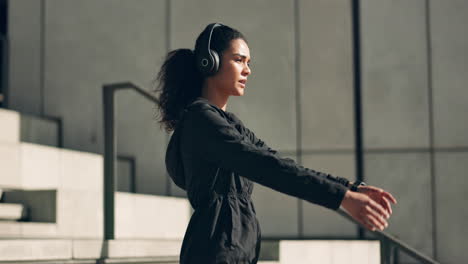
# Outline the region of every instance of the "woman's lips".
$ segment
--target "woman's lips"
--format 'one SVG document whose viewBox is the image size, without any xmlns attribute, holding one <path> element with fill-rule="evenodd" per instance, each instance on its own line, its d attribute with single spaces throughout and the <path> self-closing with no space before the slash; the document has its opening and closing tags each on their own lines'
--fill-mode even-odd
<svg viewBox="0 0 468 264">
<path fill-rule="evenodd" d="M 240 80 L 239 82 L 244 89 L 245 87 L 246 80 Z"/>
</svg>

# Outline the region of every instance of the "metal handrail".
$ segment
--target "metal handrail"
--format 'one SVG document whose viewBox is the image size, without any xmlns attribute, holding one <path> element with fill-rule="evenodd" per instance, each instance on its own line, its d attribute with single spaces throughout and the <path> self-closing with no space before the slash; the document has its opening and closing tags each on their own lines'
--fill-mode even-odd
<svg viewBox="0 0 468 264">
<path fill-rule="evenodd" d="M 397 238 L 389 234 L 379 230 L 374 231 L 368 231 L 378 236 L 381 241 L 383 248 L 381 254 L 382 258 L 381 260 L 381 264 L 388 264 L 393 263 L 392 258 L 392 254 L 388 254 L 392 249 L 392 247 L 398 247 L 398 249 L 403 251 L 409 255 L 422 263 L 427 264 L 440 264 L 438 262 L 425 255 Z M 344 210 L 340 208 L 336 212 L 350 221 L 362 227 L 363 227 L 359 222 L 354 219 Z"/>
<path fill-rule="evenodd" d="M 111 240 L 115 239 L 115 175 L 117 160 L 116 146 L 117 138 L 115 130 L 115 114 L 114 95 L 117 90 L 130 89 L 134 90 L 148 99 L 156 103 L 159 101 L 154 95 L 130 82 L 107 84 L 103 85 L 103 97 L 104 119 L 104 240 Z"/>
<path fill-rule="evenodd" d="M 146 98 L 156 103 L 160 100 L 149 92 L 141 88 L 130 82 L 121 83 L 107 84 L 103 85 L 104 128 L 104 218 L 104 239 L 111 240 L 115 238 L 115 212 L 114 208 L 115 182 L 115 170 L 117 161 L 116 148 L 115 117 L 114 95 L 117 90 L 132 89 L 144 96 Z M 440 263 L 426 256 L 400 240 L 382 231 L 373 231 L 380 239 L 382 244 L 381 253 L 381 264 L 392 264 L 392 254 L 389 254 L 395 246 L 417 260 L 425 264 L 438 264 Z M 350 221 L 360 226 L 363 226 L 342 209 L 338 209 L 337 213 L 341 215 Z"/>
</svg>

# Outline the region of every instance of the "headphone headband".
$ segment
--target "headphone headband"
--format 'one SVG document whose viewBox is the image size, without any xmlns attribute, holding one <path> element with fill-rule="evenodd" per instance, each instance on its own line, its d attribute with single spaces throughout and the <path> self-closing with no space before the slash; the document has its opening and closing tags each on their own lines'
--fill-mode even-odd
<svg viewBox="0 0 468 264">
<path fill-rule="evenodd" d="M 195 50 L 196 58 L 196 64 L 198 69 L 203 75 L 208 76 L 215 74 L 219 68 L 219 57 L 216 51 L 211 49 L 211 40 L 213 32 L 216 27 L 223 26 L 219 23 L 210 23 L 205 29 L 205 31 L 209 32 L 207 35 L 202 37 L 200 45 L 202 50 Z"/>
</svg>

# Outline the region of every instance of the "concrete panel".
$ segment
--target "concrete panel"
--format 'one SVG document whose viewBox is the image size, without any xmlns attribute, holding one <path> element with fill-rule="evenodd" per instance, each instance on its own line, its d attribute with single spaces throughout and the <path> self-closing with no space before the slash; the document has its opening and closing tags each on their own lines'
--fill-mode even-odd
<svg viewBox="0 0 468 264">
<path fill-rule="evenodd" d="M 0 221 L 0 238 L 7 238 L 20 237 L 21 235 L 21 226 L 19 223 L 11 221 Z"/>
<path fill-rule="evenodd" d="M 330 209 L 306 202 L 302 202 L 303 214 L 303 225 L 304 236 L 309 237 L 335 237 L 339 238 L 346 237 L 355 237 L 357 233 L 357 228 L 355 224 L 350 222 Z M 355 181 L 355 164 L 354 153 L 333 154 L 315 154 L 303 155 L 303 162 L 304 166 L 315 170 L 333 175 L 347 178 L 351 181 Z"/>
<path fill-rule="evenodd" d="M 432 63 L 433 99 L 434 123 L 435 127 L 434 136 L 435 145 L 439 147 L 446 146 L 446 147 L 467 146 L 468 144 L 466 114 L 468 111 L 468 90 L 466 84 L 468 81 L 468 53 L 465 51 L 468 46 L 468 36 L 464 27 L 468 22 L 468 2 L 463 0 L 454 0 L 452 1 L 429 1 L 430 5 L 430 23 L 431 29 Z"/>
<path fill-rule="evenodd" d="M 157 69 L 160 65 L 162 56 L 167 50 L 165 45 L 166 13 L 165 1 L 142 0 L 136 5 L 132 2 L 107 0 L 98 2 L 90 0 L 80 1 L 64 0 L 66 1 L 47 0 L 46 6 L 45 89 L 45 112 L 50 115 L 62 117 L 64 122 L 64 147 L 98 153 L 103 152 L 102 88 L 102 84 L 124 81 L 131 81 L 145 89 L 149 90 Z M 119 152 L 128 153 L 145 143 L 148 149 L 157 149 L 165 140 L 166 136 L 162 131 L 154 129 L 156 120 L 152 114 L 154 107 L 152 103 L 142 104 L 133 98 L 125 97 L 124 108 L 117 108 L 128 112 L 127 114 L 120 113 L 123 119 L 117 119 L 117 127 L 121 127 L 120 122 L 131 122 L 130 130 L 120 131 Z M 158 172 L 152 169 L 159 155 L 152 155 L 159 152 L 142 149 L 135 158 L 141 163 L 136 172 L 142 175 L 138 182 L 137 191 L 148 193 L 161 193 L 160 184 L 153 179 Z M 141 116 L 142 112 L 149 115 Z"/>
<path fill-rule="evenodd" d="M 72 243 L 68 240 L 0 240 L 0 261 L 11 261 L 32 260 L 37 261 L 42 260 L 71 259 L 72 253 Z"/>
<path fill-rule="evenodd" d="M 305 240 L 303 241 L 280 241 L 280 262 L 283 264 L 301 264 L 310 263 L 333 264 L 349 263 L 350 264 L 373 264 L 380 263 L 380 246 L 379 241 L 326 241 L 328 240 L 316 241 Z"/>
<path fill-rule="evenodd" d="M 240 98 L 231 98 L 226 109 L 234 113 L 260 138 L 275 149 L 294 150 L 296 146 L 295 85 L 294 73 L 295 69 L 294 20 L 294 2 L 277 0 L 271 1 L 262 0 L 222 1 L 211 0 L 193 1 L 178 1 L 171 1 L 171 49 L 184 48 L 194 49 L 195 40 L 208 23 L 219 22 L 235 28 L 242 32 L 248 39 L 252 64 L 251 69 L 252 73 L 246 86 L 244 96 Z"/>
<path fill-rule="evenodd" d="M 133 91 L 129 90 L 127 91 L 122 91 L 116 96 L 117 132 L 117 152 L 120 154 L 133 157 L 135 159 L 136 171 L 135 179 L 137 192 L 140 193 L 167 195 L 167 180 L 165 162 L 164 163 L 167 143 L 167 135 L 159 129 L 159 125 L 154 118 L 154 111 L 155 107 L 154 103 L 149 101 Z"/>
<path fill-rule="evenodd" d="M 57 193 L 57 223 L 58 233 L 60 237 L 71 238 L 81 238 L 94 239 L 103 237 L 103 197 L 102 192 L 78 190 L 59 190 Z"/>
<path fill-rule="evenodd" d="M 9 71 L 8 75 L 9 81 L 9 87 L 7 88 L 9 92 L 9 108 L 15 109 L 25 113 L 40 114 L 43 97 L 41 90 L 41 46 L 41 6 L 44 1 L 30 0 L 17 0 L 13 1 L 8 1 L 8 20 L 9 56 Z"/>
<path fill-rule="evenodd" d="M 285 238 L 294 238 L 298 237 L 298 199 L 294 197 L 281 193 L 256 183 L 255 182 L 252 197 L 255 208 L 257 218 L 259 222 L 262 236 L 262 238 L 276 238 L 280 237 Z M 296 155 L 291 155 L 281 154 L 281 156 L 297 160 Z"/>
<path fill-rule="evenodd" d="M 21 164 L 20 172 L 21 174 L 22 188 L 27 189 L 57 189 L 59 180 L 60 160 L 60 150 L 56 148 L 27 143 L 20 143 L 20 150 Z"/>
<path fill-rule="evenodd" d="M 60 129 L 58 121 L 50 119 L 46 119 L 35 116 L 22 114 L 20 119 L 21 127 L 21 141 L 26 142 L 57 147 L 59 146 L 59 129 Z"/>
<path fill-rule="evenodd" d="M 0 136 L 0 142 L 18 143 L 20 138 L 20 116 L 18 112 L 13 111 L 4 109 L 0 109 L 0 120 L 1 128 L 2 132 Z"/>
<path fill-rule="evenodd" d="M 96 259 L 101 258 L 102 250 L 104 245 L 104 241 L 102 240 L 93 240 L 89 239 L 85 240 L 81 240 L 77 239 L 72 241 L 73 251 L 73 259 Z"/>
<path fill-rule="evenodd" d="M 58 236 L 57 229 L 57 225 L 54 223 L 49 223 L 29 222 L 24 222 L 20 223 L 17 223 L 21 225 L 21 237 L 26 238 L 55 238 Z"/>
<path fill-rule="evenodd" d="M 177 256 L 179 255 L 182 242 L 181 240 L 131 240 L 120 239 L 116 240 L 110 240 L 105 242 L 105 247 L 108 251 L 103 256 L 111 258 L 136 257 L 144 257 L 167 256 Z"/>
<path fill-rule="evenodd" d="M 132 172 L 133 162 L 130 161 L 125 159 L 118 159 L 117 161 L 116 176 L 116 190 L 122 192 L 132 192 Z"/>
<path fill-rule="evenodd" d="M 2 173 L 0 173 L 0 188 L 22 188 L 22 182 L 20 170 L 20 145 L 17 143 L 2 143 L 0 146 L 0 166 L 2 170 Z"/>
<path fill-rule="evenodd" d="M 104 172 L 103 163 L 103 156 L 95 154 L 64 149 L 60 149 L 60 157 L 59 188 L 65 190 L 74 190 L 93 191 L 102 193 L 103 191 Z"/>
<path fill-rule="evenodd" d="M 117 192 L 116 197 L 115 238 L 121 239 L 138 238 L 146 239 L 150 238 L 167 239 L 182 239 L 190 218 L 190 204 L 186 199 L 158 196 Z"/>
<path fill-rule="evenodd" d="M 367 0 L 361 2 L 361 34 L 362 82 L 362 102 L 364 133 L 364 147 L 369 148 L 383 148 L 429 147 L 427 61 L 427 52 L 425 14 L 425 0 L 407 1 L 403 0 L 391 1 L 371 1 Z"/>
<path fill-rule="evenodd" d="M 57 227 L 55 223 L 47 223 L 27 222 L 5 221 L 0 221 L 0 239 L 11 238 L 16 238 L 14 239 L 23 238 L 57 238 Z"/>
<path fill-rule="evenodd" d="M 468 258 L 468 254 L 466 246 L 468 241 L 468 231 L 466 228 L 466 219 L 468 219 L 468 210 L 465 206 L 467 199 L 468 179 L 467 181 L 468 172 L 468 152 L 450 153 L 437 152 L 435 156 L 436 184 L 436 207 L 437 212 L 436 217 L 437 229 L 437 250 L 438 260 L 442 263 L 464 263 Z"/>
<path fill-rule="evenodd" d="M 353 68 L 351 12 L 351 1 L 299 1 L 300 35 L 300 49 L 299 53 L 300 71 L 300 96 L 302 136 L 302 147 L 308 149 L 339 148 L 354 148 L 354 115 Z"/>
<path fill-rule="evenodd" d="M 385 230 L 421 252 L 431 257 L 433 253 L 432 244 L 433 239 L 432 234 L 433 223 L 432 218 L 431 191 L 430 158 L 429 153 L 365 153 L 365 180 L 368 184 L 376 186 L 388 191 L 397 199 L 398 204 L 392 206 L 393 214 L 388 221 L 389 227 Z M 403 263 L 412 261 L 412 259 L 401 254 L 401 260 Z"/>
</svg>

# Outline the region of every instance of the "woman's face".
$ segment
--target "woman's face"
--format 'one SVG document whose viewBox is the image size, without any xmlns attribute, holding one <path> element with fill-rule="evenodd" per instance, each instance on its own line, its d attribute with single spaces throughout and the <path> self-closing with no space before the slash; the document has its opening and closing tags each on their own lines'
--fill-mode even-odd
<svg viewBox="0 0 468 264">
<path fill-rule="evenodd" d="M 224 51 L 220 58 L 221 62 L 219 71 L 214 76 L 210 77 L 216 86 L 216 88 L 227 95 L 240 96 L 244 94 L 244 90 L 246 86 L 247 78 L 251 73 L 250 66 L 250 52 L 247 43 L 242 39 L 233 39 L 228 49 Z"/>
</svg>

